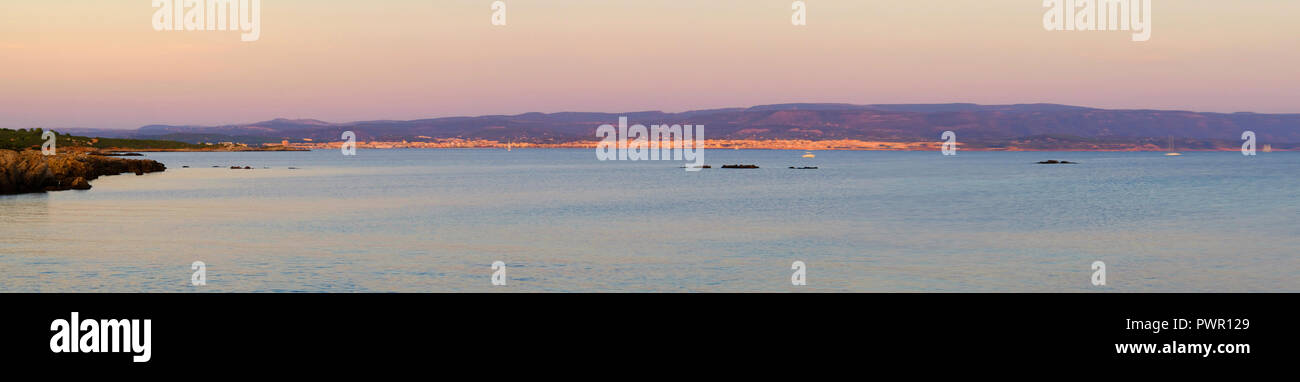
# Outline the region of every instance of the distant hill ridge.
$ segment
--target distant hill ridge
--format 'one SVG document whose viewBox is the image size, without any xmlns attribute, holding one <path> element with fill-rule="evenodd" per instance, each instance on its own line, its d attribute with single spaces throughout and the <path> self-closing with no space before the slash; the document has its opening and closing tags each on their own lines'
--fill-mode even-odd
<svg viewBox="0 0 1300 382">
<path fill-rule="evenodd" d="M 453 138 L 542 143 L 555 143 L 596 140 L 595 130 L 601 124 L 616 124 L 620 116 L 626 116 L 632 124 L 704 124 L 707 139 L 916 141 L 937 139 L 945 131 L 955 131 L 961 141 L 990 143 L 1039 138 L 1150 142 L 1157 138 L 1225 142 L 1239 141 L 1243 131 L 1254 130 L 1260 142 L 1300 144 L 1300 114 L 1220 113 L 1156 110 L 1113 110 L 1054 104 L 979 105 L 966 103 L 857 105 L 834 103 L 790 103 L 737 108 L 708 109 L 673 113 L 650 111 L 617 113 L 589 112 L 532 113 L 467 117 L 448 117 L 401 121 L 383 120 L 334 123 L 310 119 L 282 119 L 246 124 L 215 126 L 148 125 L 135 130 L 67 129 L 71 132 L 93 136 L 179 140 L 193 143 L 226 141 L 256 143 L 303 140 L 326 141 L 338 140 L 342 131 L 354 131 L 360 141 L 414 141 Z"/>
</svg>

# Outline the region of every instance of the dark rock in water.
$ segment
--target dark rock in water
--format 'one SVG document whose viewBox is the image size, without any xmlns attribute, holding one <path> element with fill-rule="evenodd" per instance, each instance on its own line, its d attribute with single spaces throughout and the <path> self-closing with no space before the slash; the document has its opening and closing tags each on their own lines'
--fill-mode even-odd
<svg viewBox="0 0 1300 382">
<path fill-rule="evenodd" d="M 805 167 L 794 167 L 792 166 L 788 168 L 791 169 L 817 169 L 819 168 L 815 166 Z"/>
<path fill-rule="evenodd" d="M 1042 161 L 1036 163 L 1038 164 L 1078 164 L 1075 162 L 1065 161 L 1049 160 L 1045 160 L 1047 161 Z"/>
<path fill-rule="evenodd" d="M 756 165 L 740 164 L 734 164 L 732 165 L 726 165 L 720 166 L 725 169 L 727 168 L 740 169 L 756 169 L 760 168 Z"/>
<path fill-rule="evenodd" d="M 0 194 L 7 194 L 63 190 L 74 189 L 89 189 L 89 181 L 101 176 L 128 173 L 140 174 L 165 171 L 165 165 L 152 160 L 123 159 L 76 152 L 47 156 L 36 150 L 24 151 L 0 150 Z"/>
<path fill-rule="evenodd" d="M 182 168 L 188 168 L 191 166 L 182 166 Z"/>
<path fill-rule="evenodd" d="M 79 190 L 87 190 L 91 188 L 90 184 L 88 182 L 85 178 L 81 177 L 77 177 L 73 179 L 69 187 L 70 189 Z"/>
<path fill-rule="evenodd" d="M 144 156 L 143 154 L 130 152 L 125 153 L 111 152 L 96 152 L 91 155 L 107 156 L 112 157 L 127 157 L 127 156 L 131 157 Z"/>
</svg>

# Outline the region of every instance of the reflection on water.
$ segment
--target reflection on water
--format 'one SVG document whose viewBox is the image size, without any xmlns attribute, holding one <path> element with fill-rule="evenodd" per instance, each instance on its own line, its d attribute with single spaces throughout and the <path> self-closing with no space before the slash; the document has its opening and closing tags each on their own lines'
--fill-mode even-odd
<svg viewBox="0 0 1300 382">
<path fill-rule="evenodd" d="M 164 173 L 102 177 L 89 190 L 0 197 L 0 291 L 192 291 L 189 265 L 198 259 L 208 264 L 208 291 L 1093 291 L 1088 281 L 1093 260 L 1107 262 L 1109 291 L 1300 291 L 1297 224 L 1300 154 L 1271 153 L 1248 159 L 1234 153 L 1194 153 L 1171 159 L 1155 153 L 968 153 L 949 158 L 930 152 L 818 152 L 815 158 L 802 158 L 803 151 L 710 150 L 708 163 L 757 163 L 762 169 L 685 172 L 675 162 L 598 162 L 590 150 L 362 150 L 353 158 L 334 151 L 267 153 L 149 153 L 170 168 Z M 492 287 L 489 278 L 494 260 L 509 263 L 508 287 Z M 808 263 L 808 286 L 789 286 L 791 261 Z M 1045 166 L 1031 164 L 1042 159 L 1072 160 L 1081 165 Z M 819 165 L 820 170 L 788 170 L 787 166 Z M 229 170 L 231 165 L 252 166 L 256 170 Z"/>
<path fill-rule="evenodd" d="M 3 207 L 0 214 L 0 227 L 7 227 L 30 224 L 45 224 L 49 217 L 49 201 L 48 194 L 40 193 L 38 194 L 4 195 L 0 195 L 0 207 Z M 8 244 L 9 240 L 3 240 L 0 244 Z"/>
</svg>

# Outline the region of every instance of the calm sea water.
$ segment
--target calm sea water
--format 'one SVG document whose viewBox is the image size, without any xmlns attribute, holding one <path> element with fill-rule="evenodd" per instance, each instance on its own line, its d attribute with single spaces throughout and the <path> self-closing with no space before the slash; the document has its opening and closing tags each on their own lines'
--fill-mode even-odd
<svg viewBox="0 0 1300 382">
<path fill-rule="evenodd" d="M 1191 153 L 1179 158 L 1155 153 L 963 153 L 947 158 L 936 152 L 818 152 L 815 159 L 800 158 L 802 151 L 709 150 L 705 157 L 716 168 L 694 173 L 683 171 L 677 162 L 601 162 L 585 150 L 363 150 L 348 158 L 336 151 L 244 153 L 148 153 L 168 166 L 166 173 L 102 177 L 89 190 L 0 197 L 0 292 L 370 291 L 831 291 L 892 292 L 961 291 L 1300 291 L 1300 224 L 1300 153 L 1263 153 L 1253 158 L 1234 153 Z M 806 262 L 808 286 L 791 287 L 791 262 Z M 492 262 L 507 262 L 508 286 L 491 286 Z M 1092 262 L 1107 263 L 1107 287 L 1091 287 Z M 190 286 L 193 261 L 206 262 L 208 286 Z M 755 163 L 761 170 L 716 169 L 724 163 Z M 1043 159 L 1073 160 L 1082 164 L 1054 166 L 1032 164 Z M 819 170 L 790 170 L 786 166 L 820 166 Z M 251 166 L 256 170 L 229 170 L 230 165 Z"/>
</svg>

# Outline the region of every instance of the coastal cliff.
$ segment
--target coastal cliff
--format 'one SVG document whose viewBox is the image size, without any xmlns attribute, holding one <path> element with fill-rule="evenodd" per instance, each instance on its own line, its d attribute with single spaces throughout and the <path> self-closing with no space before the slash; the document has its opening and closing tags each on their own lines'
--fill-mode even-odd
<svg viewBox="0 0 1300 382">
<path fill-rule="evenodd" d="M 165 171 L 165 165 L 152 160 L 128 159 L 100 156 L 82 152 L 63 153 L 51 156 L 45 156 L 39 151 L 17 151 L 0 149 L 0 194 L 11 194 L 79 189 L 87 189 L 91 187 L 88 182 L 101 176 L 128 173 L 140 174 Z"/>
</svg>

